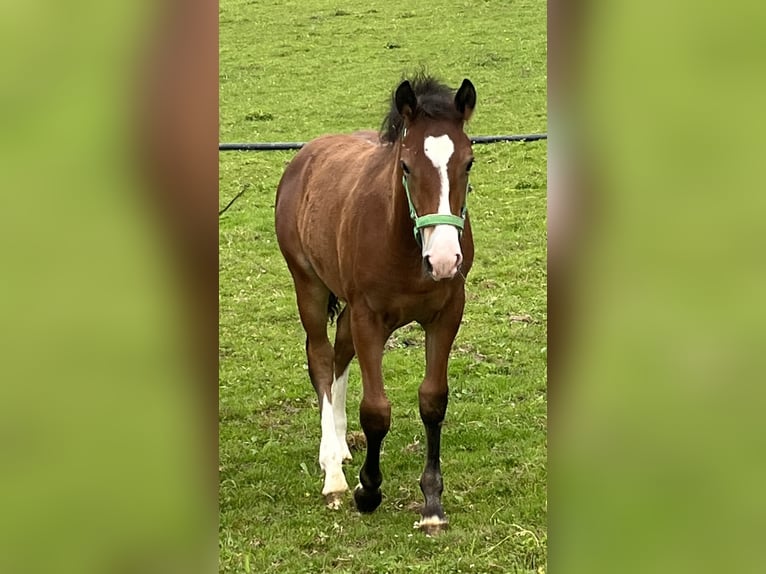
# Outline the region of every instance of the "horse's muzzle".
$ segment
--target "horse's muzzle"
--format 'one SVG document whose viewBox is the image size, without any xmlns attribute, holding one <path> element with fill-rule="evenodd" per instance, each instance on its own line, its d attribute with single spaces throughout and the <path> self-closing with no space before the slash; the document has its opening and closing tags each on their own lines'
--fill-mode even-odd
<svg viewBox="0 0 766 574">
<path fill-rule="evenodd" d="M 422 254 L 425 269 L 431 278 L 436 281 L 453 278 L 458 272 L 463 258 L 459 238 L 458 229 L 450 225 L 437 225 L 433 227 L 425 228 L 423 233 L 424 247 Z"/>
<path fill-rule="evenodd" d="M 429 254 L 423 257 L 424 268 L 427 274 L 436 281 L 453 278 L 459 272 L 462 261 L 462 255 L 458 252 L 451 261 L 449 260 L 444 261 L 442 258 L 436 259 L 436 265 Z"/>
</svg>

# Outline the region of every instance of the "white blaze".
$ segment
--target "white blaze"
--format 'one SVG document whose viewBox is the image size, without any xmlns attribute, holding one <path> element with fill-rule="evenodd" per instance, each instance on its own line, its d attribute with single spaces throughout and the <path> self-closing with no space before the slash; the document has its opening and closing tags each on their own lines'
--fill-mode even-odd
<svg viewBox="0 0 766 574">
<path fill-rule="evenodd" d="M 425 138 L 424 145 L 424 152 L 437 170 L 440 178 L 441 190 L 438 212 L 440 214 L 450 214 L 449 195 L 449 183 L 447 167 L 450 159 L 454 151 L 454 144 L 447 134 L 437 137 L 429 136 Z"/>
<path fill-rule="evenodd" d="M 458 260 L 462 256 L 459 241 L 458 229 L 451 225 L 440 224 L 423 230 L 424 239 L 422 249 L 423 258 L 428 256 L 436 279 L 452 277 L 456 273 Z M 424 153 L 432 163 L 438 172 L 440 181 L 440 196 L 437 214 L 450 215 L 448 164 L 454 150 L 454 142 L 445 134 L 437 137 L 429 136 L 424 139 Z"/>
</svg>

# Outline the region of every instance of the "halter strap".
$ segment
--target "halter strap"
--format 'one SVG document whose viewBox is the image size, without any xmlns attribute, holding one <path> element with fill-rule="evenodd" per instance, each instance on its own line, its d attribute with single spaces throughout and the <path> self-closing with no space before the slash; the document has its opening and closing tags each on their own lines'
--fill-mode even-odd
<svg viewBox="0 0 766 574">
<path fill-rule="evenodd" d="M 456 216 L 451 214 L 430 214 L 418 216 L 411 198 L 407 177 L 403 175 L 402 180 L 409 208 L 409 213 L 414 225 L 413 232 L 418 245 L 422 245 L 422 228 L 442 224 L 451 225 L 457 228 L 460 236 L 464 228 L 464 223 L 467 212 L 467 207 L 465 201 L 462 207 L 460 216 Z M 470 184 L 467 184 L 466 193 L 470 190 Z"/>
</svg>

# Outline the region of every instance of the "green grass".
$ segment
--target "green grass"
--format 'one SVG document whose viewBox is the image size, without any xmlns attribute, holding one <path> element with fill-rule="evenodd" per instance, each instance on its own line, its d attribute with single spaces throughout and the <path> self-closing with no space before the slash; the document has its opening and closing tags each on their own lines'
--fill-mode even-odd
<svg viewBox="0 0 766 574">
<path fill-rule="evenodd" d="M 470 206 L 477 256 L 468 280 L 466 313 L 450 362 L 450 403 L 443 432 L 444 506 L 450 520 L 450 530 L 433 539 L 412 528 L 422 496 L 417 483 L 424 463 L 424 432 L 418 415 L 417 390 L 424 371 L 423 335 L 419 326 L 404 327 L 391 338 L 384 361 L 386 389 L 392 404 L 392 424 L 382 455 L 384 501 L 372 516 L 359 516 L 349 494 L 340 512 L 324 509 L 318 463 L 319 413 L 305 365 L 304 335 L 298 318 L 290 276 L 278 250 L 273 229 L 274 194 L 282 171 L 294 152 L 225 152 L 220 161 L 220 207 L 247 185 L 249 189 L 220 219 L 220 572 L 545 572 L 546 564 L 546 143 L 476 145 Z M 468 76 L 478 88 L 478 106 L 468 132 L 472 134 L 525 133 L 546 130 L 545 4 L 541 1 L 393 3 L 220 1 L 220 75 L 221 141 L 307 140 L 319 134 L 380 127 L 388 95 L 403 73 L 423 65 L 453 86 Z M 351 369 L 348 403 L 350 432 L 359 431 L 360 370 L 355 360 Z M 358 450 L 345 475 L 353 487 L 364 453 Z"/>
</svg>

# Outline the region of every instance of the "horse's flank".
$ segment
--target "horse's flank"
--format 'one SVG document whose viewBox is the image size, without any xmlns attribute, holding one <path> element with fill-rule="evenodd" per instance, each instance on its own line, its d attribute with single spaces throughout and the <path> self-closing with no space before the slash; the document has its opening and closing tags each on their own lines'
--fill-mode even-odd
<svg viewBox="0 0 766 574">
<path fill-rule="evenodd" d="M 392 199 L 379 191 L 391 188 L 390 147 L 373 144 L 372 136 L 356 135 L 330 135 L 311 140 L 296 156 L 286 170 L 277 195 L 277 212 L 293 213 L 294 217 L 278 220 L 278 235 L 289 235 L 291 243 L 297 242 L 303 261 L 295 261 L 303 267 L 313 269 L 323 282 L 341 299 L 348 300 L 350 278 L 342 277 L 341 259 L 354 251 L 359 239 L 354 237 L 354 226 L 364 222 L 373 211 L 378 217 L 377 222 L 387 226 L 390 222 L 380 222 L 379 215 L 390 211 L 387 205 Z M 280 222 L 292 228 L 288 231 L 279 227 Z"/>
</svg>

